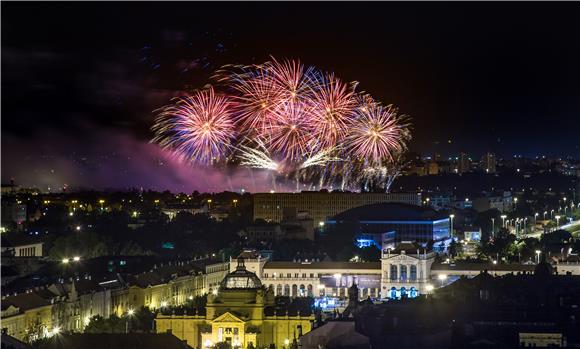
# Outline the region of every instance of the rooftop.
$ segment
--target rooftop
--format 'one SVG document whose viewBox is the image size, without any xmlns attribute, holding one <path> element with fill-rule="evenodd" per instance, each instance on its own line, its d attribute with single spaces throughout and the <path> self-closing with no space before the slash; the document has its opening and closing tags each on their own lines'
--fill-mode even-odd
<svg viewBox="0 0 580 349">
<path fill-rule="evenodd" d="M 313 262 L 289 262 L 279 261 L 277 262 L 266 262 L 264 269 L 291 269 L 295 268 L 304 269 L 356 269 L 360 270 L 367 269 L 374 269 L 381 270 L 381 262 Z"/>
<path fill-rule="evenodd" d="M 343 212 L 333 217 L 332 220 L 339 221 L 430 221 L 448 218 L 445 216 L 440 214 L 432 208 L 400 203 L 380 203 L 378 204 L 367 205 L 353 208 Z"/>
</svg>

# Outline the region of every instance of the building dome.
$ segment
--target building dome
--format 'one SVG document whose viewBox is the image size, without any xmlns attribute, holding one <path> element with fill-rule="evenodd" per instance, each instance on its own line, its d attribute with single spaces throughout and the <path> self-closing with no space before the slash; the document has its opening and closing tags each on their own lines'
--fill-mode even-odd
<svg viewBox="0 0 580 349">
<path fill-rule="evenodd" d="M 439 213 L 432 208 L 400 203 L 379 203 L 377 204 L 366 205 L 352 208 L 336 215 L 331 219 L 337 221 L 396 221 L 423 221 L 443 219 L 447 217 Z"/>
<path fill-rule="evenodd" d="M 257 289 L 262 287 L 262 283 L 256 274 L 246 270 L 243 258 L 238 258 L 238 264 L 235 271 L 228 274 L 223 280 L 220 285 L 220 290 L 239 289 Z"/>
</svg>

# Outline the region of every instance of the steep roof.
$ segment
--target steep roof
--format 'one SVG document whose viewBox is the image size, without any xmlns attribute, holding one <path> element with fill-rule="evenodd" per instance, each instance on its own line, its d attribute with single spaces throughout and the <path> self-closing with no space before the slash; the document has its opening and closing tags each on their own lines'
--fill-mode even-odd
<svg viewBox="0 0 580 349">
<path fill-rule="evenodd" d="M 353 208 L 338 214 L 332 218 L 332 220 L 341 221 L 410 221 L 412 220 L 427 221 L 442 219 L 447 217 L 440 214 L 432 208 L 400 203 L 379 203 L 377 204 L 367 205 Z"/>
<path fill-rule="evenodd" d="M 13 306 L 20 309 L 21 312 L 28 310 L 45 306 L 50 305 L 50 301 L 44 298 L 35 292 L 29 293 L 23 293 L 3 298 L 1 302 L 1 307 L 3 311 L 12 305 Z"/>
</svg>

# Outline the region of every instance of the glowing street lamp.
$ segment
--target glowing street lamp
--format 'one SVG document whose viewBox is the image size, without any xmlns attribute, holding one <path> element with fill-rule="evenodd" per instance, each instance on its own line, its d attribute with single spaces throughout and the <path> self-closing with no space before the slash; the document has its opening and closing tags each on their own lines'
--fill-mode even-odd
<svg viewBox="0 0 580 349">
<path fill-rule="evenodd" d="M 237 207 L 238 200 L 237 199 L 233 199 L 234 208 L 235 207 Z"/>
<path fill-rule="evenodd" d="M 546 217 L 547 211 L 544 211 L 543 216 L 543 220 L 546 220 Z"/>
<path fill-rule="evenodd" d="M 133 316 L 135 312 L 134 309 L 128 309 L 127 313 L 126 324 L 126 333 L 129 333 L 129 327 L 131 319 Z"/>
<path fill-rule="evenodd" d="M 453 220 L 455 216 L 454 214 L 450 214 L 450 218 L 451 232 L 450 232 L 452 237 L 454 236 L 453 221 Z"/>
<path fill-rule="evenodd" d="M 55 336 L 53 335 L 57 335 L 59 334 L 61 330 L 60 327 L 56 326 L 58 327 L 54 327 L 52 331 L 52 335 Z"/>
<path fill-rule="evenodd" d="M 492 224 L 492 236 L 493 238 L 495 233 L 494 232 L 495 221 L 495 218 L 491 218 Z"/>
<path fill-rule="evenodd" d="M 539 264 L 540 258 L 541 250 L 535 250 L 537 261 L 538 265 Z"/>
<path fill-rule="evenodd" d="M 100 199 L 99 202 L 99 203 L 101 207 L 101 211 L 103 211 L 104 207 L 103 206 L 105 202 L 105 201 L 104 199 Z"/>
<path fill-rule="evenodd" d="M 560 215 L 556 215 L 555 217 L 557 222 L 557 227 L 559 227 L 559 219 L 562 217 Z"/>
<path fill-rule="evenodd" d="M 506 215 L 502 215 L 500 216 L 502 219 L 502 224 L 503 228 L 507 227 L 505 225 L 505 220 L 507 217 Z"/>
<path fill-rule="evenodd" d="M 553 208 L 550 212 L 550 218 L 553 219 L 553 214 L 555 210 Z"/>
<path fill-rule="evenodd" d="M 538 224 L 537 223 L 537 216 L 540 214 L 536 212 L 534 216 L 534 225 Z"/>
<path fill-rule="evenodd" d="M 69 259 L 68 258 L 64 258 L 63 260 L 62 258 L 62 263 L 64 264 L 68 264 L 69 263 Z"/>
</svg>

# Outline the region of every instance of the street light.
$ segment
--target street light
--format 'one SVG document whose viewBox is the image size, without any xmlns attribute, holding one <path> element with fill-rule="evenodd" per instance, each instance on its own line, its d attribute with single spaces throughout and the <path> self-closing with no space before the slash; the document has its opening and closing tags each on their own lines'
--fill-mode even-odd
<svg viewBox="0 0 580 349">
<path fill-rule="evenodd" d="M 543 220 L 546 220 L 546 217 L 547 211 L 544 211 L 543 216 Z"/>
<path fill-rule="evenodd" d="M 557 222 L 557 229 L 559 226 L 559 219 L 562 217 L 560 215 L 556 215 L 555 217 Z"/>
<path fill-rule="evenodd" d="M 539 260 L 541 252 L 541 250 L 535 250 L 536 255 L 537 259 L 537 264 L 539 264 Z"/>
<path fill-rule="evenodd" d="M 537 216 L 540 214 L 536 212 L 534 216 L 534 225 L 538 224 L 537 223 Z"/>
<path fill-rule="evenodd" d="M 553 219 L 553 214 L 555 210 L 553 208 L 550 212 L 550 219 Z"/>
<path fill-rule="evenodd" d="M 491 218 L 492 222 L 492 237 L 494 237 L 494 233 L 495 219 L 493 218 Z"/>
<path fill-rule="evenodd" d="M 454 235 L 453 222 L 453 220 L 455 216 L 456 215 L 452 214 L 448 217 L 450 217 L 451 231 L 451 237 L 455 236 Z"/>
<path fill-rule="evenodd" d="M 434 289 L 434 286 L 431 284 L 427 284 L 425 288 L 427 292 L 426 293 L 426 298 L 428 298 L 430 293 L 432 293 Z"/>
<path fill-rule="evenodd" d="M 502 219 L 502 225 L 504 229 L 505 227 L 505 220 L 507 217 L 506 215 L 502 215 L 500 216 Z"/>
<path fill-rule="evenodd" d="M 129 327 L 131 319 L 132 318 L 134 314 L 134 310 L 132 309 L 128 309 L 127 313 L 126 322 L 126 333 L 129 333 Z"/>
<path fill-rule="evenodd" d="M 100 199 L 99 202 L 99 203 L 101 207 L 101 211 L 103 211 L 103 205 L 105 202 L 105 200 L 104 199 Z"/>
</svg>

